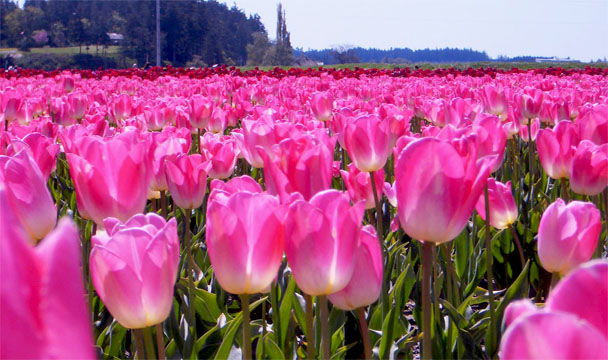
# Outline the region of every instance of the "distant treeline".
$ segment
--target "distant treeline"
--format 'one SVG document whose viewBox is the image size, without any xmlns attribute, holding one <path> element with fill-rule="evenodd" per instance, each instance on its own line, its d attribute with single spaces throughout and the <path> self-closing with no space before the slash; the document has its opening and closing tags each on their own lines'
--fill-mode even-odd
<svg viewBox="0 0 608 360">
<path fill-rule="evenodd" d="M 483 62 L 492 60 L 486 52 L 469 49 L 459 49 L 453 48 L 413 50 L 408 48 L 393 48 L 386 50 L 382 49 L 354 47 L 348 49 L 343 46 L 331 49 L 313 50 L 294 49 L 294 56 L 297 58 L 303 55 L 314 61 L 321 62 L 325 64 L 356 63 L 354 62 L 371 63 L 380 63 L 403 64 L 421 62 L 439 63 L 458 62 Z M 529 56 L 522 56 L 513 58 L 501 57 L 500 61 L 506 62 L 513 61 L 534 61 L 535 57 Z"/>
<path fill-rule="evenodd" d="M 145 0 L 90 0 L 84 1 L 62 0 L 26 0 L 23 9 L 17 7 L 16 0 L 0 0 L 0 47 L 15 47 L 25 50 L 32 47 L 49 46 L 54 47 L 97 45 L 121 45 L 121 55 L 137 61 L 141 65 L 149 62 L 154 65 L 156 49 L 155 1 Z M 162 0 L 160 8 L 161 32 L 161 58 L 177 66 L 215 64 L 245 65 L 247 61 L 247 45 L 253 42 L 253 33 L 261 33 L 267 36 L 266 31 L 258 15 L 248 16 L 235 6 L 229 7 L 215 1 L 183 0 L 175 1 Z M 113 33 L 114 39 L 110 37 L 107 33 Z"/>
</svg>

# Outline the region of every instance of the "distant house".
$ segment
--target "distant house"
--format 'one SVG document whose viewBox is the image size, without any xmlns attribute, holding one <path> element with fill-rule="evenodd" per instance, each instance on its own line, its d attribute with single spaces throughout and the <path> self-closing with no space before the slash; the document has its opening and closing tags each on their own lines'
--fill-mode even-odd
<svg viewBox="0 0 608 360">
<path fill-rule="evenodd" d="M 110 40 L 111 44 L 114 45 L 119 45 L 124 39 L 124 35 L 116 33 L 108 32 L 106 34 Z"/>
<path fill-rule="evenodd" d="M 542 63 L 561 62 L 580 62 L 580 60 L 574 60 L 569 57 L 565 58 L 560 58 L 553 56 L 555 57 L 548 57 L 536 58 L 535 61 L 537 63 Z"/>
</svg>

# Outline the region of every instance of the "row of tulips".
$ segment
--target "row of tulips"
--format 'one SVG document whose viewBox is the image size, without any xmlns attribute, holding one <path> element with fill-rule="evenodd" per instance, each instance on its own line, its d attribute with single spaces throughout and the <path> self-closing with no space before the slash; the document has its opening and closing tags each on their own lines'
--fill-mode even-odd
<svg viewBox="0 0 608 360">
<path fill-rule="evenodd" d="M 278 78 L 291 77 L 315 77 L 330 75 L 336 79 L 366 76 L 417 77 L 455 76 L 494 77 L 500 74 L 514 74 L 530 72 L 541 75 L 568 76 L 577 74 L 598 75 L 608 75 L 608 68 L 599 68 L 587 66 L 583 68 L 574 68 L 566 69 L 559 67 L 538 68 L 531 70 L 519 69 L 514 67 L 507 70 L 488 67 L 457 69 L 452 67 L 447 68 L 424 69 L 404 67 L 396 67 L 392 69 L 364 68 L 356 67 L 352 69 L 348 68 L 291 68 L 287 69 L 276 67 L 270 70 L 261 70 L 257 68 L 243 71 L 235 66 L 220 65 L 206 68 L 196 68 L 152 67 L 147 69 L 133 68 L 123 69 L 73 70 L 60 70 L 48 71 L 37 69 L 17 69 L 0 72 L 0 78 L 41 77 L 54 77 L 62 73 L 68 72 L 86 78 L 101 79 L 105 77 L 137 77 L 143 79 L 154 80 L 162 76 L 185 76 L 199 79 L 216 75 L 225 76 L 223 75 L 253 77 L 274 77 Z"/>
<path fill-rule="evenodd" d="M 50 76 L 1 78 L 0 197 L 2 204 L 2 314 L 2 348 L 2 357 L 96 357 L 122 357 L 223 358 L 239 353 L 245 358 L 419 356 L 426 358 L 499 357 L 503 358 L 606 357 L 608 338 L 608 263 L 605 259 L 608 170 L 608 89 L 606 77 L 579 73 L 563 77 L 521 72 L 481 77 L 394 78 L 383 75 L 354 78 L 326 73 L 316 77 L 268 77 L 212 76 L 201 79 L 160 75 L 153 80 L 123 77 L 94 78 L 66 72 Z M 547 303 L 540 311 L 519 297 Z M 527 334 L 546 327 L 552 330 L 532 337 Z"/>
</svg>

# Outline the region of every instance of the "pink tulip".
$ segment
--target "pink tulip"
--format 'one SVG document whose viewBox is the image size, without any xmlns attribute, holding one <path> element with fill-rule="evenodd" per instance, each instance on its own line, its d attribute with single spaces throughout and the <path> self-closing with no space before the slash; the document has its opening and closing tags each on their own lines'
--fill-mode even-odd
<svg viewBox="0 0 608 360">
<path fill-rule="evenodd" d="M 562 199 L 558 199 L 546 209 L 541 218 L 538 231 L 538 254 L 541 264 L 547 271 L 564 275 L 591 258 L 596 247 L 602 227 L 599 210 L 591 203 L 573 201 L 566 205 Z"/>
<path fill-rule="evenodd" d="M 352 163 L 348 165 L 348 172 L 342 170 L 340 171 L 350 197 L 353 202 L 364 201 L 365 203 L 365 209 L 371 209 L 375 207 L 375 199 L 373 194 L 370 174 L 366 172 L 360 172 Z M 378 199 L 382 198 L 382 190 L 383 190 L 385 174 L 383 169 L 381 169 L 374 173 L 376 189 Z"/>
<path fill-rule="evenodd" d="M 471 131 L 476 135 L 477 149 L 478 149 L 477 156 L 479 158 L 494 155 L 496 155 L 496 160 L 492 166 L 491 171 L 492 173 L 496 171 L 501 167 L 504 156 L 506 141 L 506 134 L 502 127 L 502 123 L 499 117 L 493 116 L 488 116 L 478 115 L 472 127 Z"/>
<path fill-rule="evenodd" d="M 539 309 L 526 299 L 510 303 L 505 312 L 506 331 L 503 335 L 501 342 L 499 356 L 502 359 L 604 359 L 608 357 L 608 262 L 604 259 L 584 264 L 564 277 L 551 292 L 544 307 Z"/>
<path fill-rule="evenodd" d="M 201 129 L 206 128 L 213 112 L 215 105 L 213 100 L 200 95 L 196 95 L 191 98 L 189 104 L 189 108 L 190 122 L 193 128 Z"/>
<path fill-rule="evenodd" d="M 298 287 L 304 292 L 310 295 L 328 295 L 341 290 L 348 284 L 352 276 L 355 264 L 355 254 L 360 241 L 358 237 L 364 210 L 364 202 L 359 202 L 351 207 L 348 195 L 332 189 L 315 194 L 308 202 L 302 200 L 296 201 L 290 206 L 285 224 L 286 232 L 286 255 Z"/>
<path fill-rule="evenodd" d="M 464 138 L 460 141 L 453 143 L 432 138 L 424 138 L 408 144 L 400 155 L 395 168 L 395 183 L 397 195 L 399 221 L 405 232 L 414 239 L 439 243 L 450 241 L 462 231 L 486 183 L 494 157 L 487 157 L 477 161 L 475 142 L 474 138 Z"/>
<path fill-rule="evenodd" d="M 154 213 L 145 214 L 137 214 L 123 223 L 115 218 L 107 218 L 104 223 L 107 233 L 99 232 L 91 238 L 92 248 L 89 262 L 92 282 L 101 299 L 114 318 L 124 327 L 134 329 L 148 327 L 163 322 L 169 315 L 173 302 L 173 288 L 177 278 L 180 248 L 176 222 L 174 217 L 167 222 L 160 216 Z"/>
<path fill-rule="evenodd" d="M 485 111 L 495 115 L 501 115 L 506 113 L 508 108 L 508 102 L 503 89 L 497 86 L 487 85 L 482 90 L 481 94 L 481 99 L 485 109 Z"/>
<path fill-rule="evenodd" d="M 324 92 L 317 92 L 312 95 L 310 102 L 312 111 L 316 119 L 320 121 L 326 121 L 330 119 L 332 115 L 333 109 L 333 98 L 330 93 Z"/>
<path fill-rule="evenodd" d="M 532 141 L 535 141 L 537 137 L 538 133 L 540 129 L 540 121 L 537 119 L 533 119 L 531 125 L 530 129 L 532 133 Z M 530 140 L 529 132 L 528 127 L 527 125 L 522 125 L 520 126 L 519 127 L 519 135 L 522 141 L 527 142 Z"/>
<path fill-rule="evenodd" d="M 0 156 L 0 177 L 6 185 L 6 196 L 11 207 L 2 210 L 14 212 L 19 223 L 34 242 L 43 238 L 55 227 L 57 218 L 57 210 L 50 193 L 46 186 L 46 182 L 37 165 L 24 149 L 12 157 Z"/>
<path fill-rule="evenodd" d="M 113 138 L 105 140 L 95 136 L 90 136 L 82 138 L 77 149 L 78 153 L 68 153 L 67 158 L 76 192 L 79 212 L 84 216 L 96 222 L 98 226 L 102 226 L 104 218 L 115 217 L 124 221 L 134 215 L 143 211 L 146 203 L 150 178 L 146 158 L 145 150 L 147 146 L 134 131 L 127 131 Z"/>
<path fill-rule="evenodd" d="M 546 308 L 552 311 L 559 311 L 574 314 L 580 319 L 585 320 L 599 330 L 605 337 L 608 341 L 608 261 L 605 259 L 598 259 L 586 263 L 571 272 L 561 280 L 551 292 L 546 302 Z"/>
<path fill-rule="evenodd" d="M 517 206 L 513 197 L 511 190 L 511 181 L 509 181 L 505 184 L 495 180 L 494 178 L 489 178 L 487 182 L 490 216 L 490 225 L 498 229 L 505 229 L 517 220 L 518 212 Z M 485 194 L 482 192 L 475 206 L 476 211 L 485 222 L 485 217 L 486 213 L 485 208 Z"/>
<path fill-rule="evenodd" d="M 548 176 L 554 179 L 568 178 L 576 147 L 579 141 L 577 131 L 575 125 L 570 121 L 560 121 L 553 129 L 543 129 L 539 131 L 537 139 L 537 149 L 540 162 Z"/>
<path fill-rule="evenodd" d="M 262 292 L 269 287 L 276 276 L 282 261 L 284 245 L 284 236 L 283 219 L 285 211 L 276 197 L 263 193 L 255 193 L 240 191 L 230 194 L 215 190 L 207 207 L 207 218 L 206 239 L 211 263 L 216 277 L 221 286 L 227 291 L 234 294 L 252 294 Z"/>
<path fill-rule="evenodd" d="M 269 194 L 278 194 L 282 202 L 286 202 L 292 193 L 299 192 L 305 199 L 309 199 L 315 194 L 330 187 L 332 179 L 333 154 L 335 139 L 331 139 L 323 130 L 317 130 L 296 139 L 285 139 L 272 148 L 272 152 L 268 154 L 260 152 L 264 159 L 264 172 L 266 184 Z"/>
<path fill-rule="evenodd" d="M 167 127 L 162 133 L 149 133 L 148 161 L 148 165 L 152 172 L 150 185 L 150 189 L 154 191 L 165 191 L 169 189 L 167 181 L 166 168 L 166 160 L 175 158 L 181 154 L 187 154 L 191 146 L 191 140 L 190 131 L 183 128 L 176 129 L 172 127 Z"/>
<path fill-rule="evenodd" d="M 383 268 L 382 251 L 374 227 L 370 225 L 366 225 L 361 230 L 359 234 L 360 246 L 356 249 L 354 271 L 350 280 L 346 287 L 339 291 L 328 296 L 329 300 L 337 307 L 343 310 L 352 310 L 372 304 L 377 300 L 381 292 L 383 277 Z"/>
<path fill-rule="evenodd" d="M 245 176 L 236 177 L 231 179 L 226 182 L 216 179 L 212 180 L 210 184 L 210 200 L 213 193 L 214 195 L 213 191 L 216 190 L 224 192 L 230 195 L 236 192 L 241 192 L 262 193 L 263 190 L 259 184 L 252 178 L 248 176 L 244 175 Z"/>
<path fill-rule="evenodd" d="M 62 219 L 56 229 L 50 233 L 35 248 L 28 244 L 25 234 L 20 227 L 14 225 L 17 221 L 12 211 L 4 211 L 10 207 L 3 181 L 0 185 L 0 207 L 2 211 L 0 219 L 0 271 L 2 278 L 0 285 L 0 347 L 0 358 L 7 359 L 61 358 L 66 359 L 96 359 L 89 311 L 85 302 L 85 292 L 80 265 L 80 255 L 79 236 L 73 223 L 67 219 Z"/>
<path fill-rule="evenodd" d="M 520 94 L 516 97 L 516 101 L 518 101 L 519 108 L 524 119 L 524 124 L 528 124 L 527 123 L 529 119 L 537 118 L 539 116 L 543 98 L 543 94 L 542 90 L 537 89 L 533 89 L 526 93 Z"/>
<path fill-rule="evenodd" d="M 40 170 L 45 180 L 49 180 L 50 174 L 56 169 L 56 157 L 59 150 L 59 145 L 55 143 L 49 138 L 39 133 L 31 133 L 19 141 L 17 140 L 13 141 L 7 150 L 7 155 L 11 156 L 22 150 L 27 151 L 30 156 L 34 159 Z"/>
<path fill-rule="evenodd" d="M 242 133 L 232 132 L 233 135 L 237 141 L 237 144 L 241 153 L 245 159 L 252 167 L 259 168 L 264 168 L 264 161 L 257 148 L 261 147 L 266 151 L 270 150 L 271 146 L 277 143 L 274 128 L 274 123 L 269 119 L 265 117 L 261 117 L 259 120 L 244 119 L 241 121 L 242 127 Z"/>
<path fill-rule="evenodd" d="M 211 161 L 211 168 L 209 172 L 209 177 L 216 179 L 225 179 L 229 177 L 233 174 L 236 163 L 238 159 L 239 152 L 237 148 L 236 142 L 233 137 L 228 136 L 216 135 L 207 131 L 200 139 L 201 152 L 205 158 Z"/>
<path fill-rule="evenodd" d="M 390 135 L 389 122 L 380 120 L 376 115 L 371 115 L 367 116 L 362 116 L 347 124 L 345 130 L 345 136 L 344 140 L 347 152 L 355 165 L 360 171 L 367 172 L 376 171 L 384 167 L 391 151 L 390 142 Z"/>
<path fill-rule="evenodd" d="M 79 121 L 79 120 L 83 119 L 85 115 L 87 110 L 88 104 L 87 96 L 82 93 L 70 93 L 67 98 L 67 102 L 69 106 L 69 114 L 70 118 L 74 119 Z"/>
<path fill-rule="evenodd" d="M 189 155 L 183 154 L 178 156 L 174 159 L 171 159 L 166 162 L 166 168 L 168 185 L 171 195 L 177 206 L 183 209 L 194 209 L 201 206 L 205 197 L 206 189 L 207 175 L 211 167 L 211 163 L 207 161 L 199 154 Z"/>
<path fill-rule="evenodd" d="M 583 114 L 576 119 L 575 123 L 578 127 L 578 131 L 582 140 L 589 140 L 598 145 L 600 145 L 608 143 L 608 104 L 600 104 L 593 107 L 593 109 Z"/>
<path fill-rule="evenodd" d="M 521 321 L 516 321 L 505 333 L 501 342 L 499 358 L 503 360 L 518 359 L 604 359 L 608 358 L 607 340 L 597 329 L 585 322 L 581 322 L 576 316 L 566 313 L 546 313 L 540 312 L 526 317 Z"/>
<path fill-rule="evenodd" d="M 608 185 L 608 144 L 597 145 L 588 140 L 582 140 L 577 148 L 572 159 L 570 171 L 570 186 L 573 192 L 580 194 L 591 196 L 601 193 Z"/>
</svg>

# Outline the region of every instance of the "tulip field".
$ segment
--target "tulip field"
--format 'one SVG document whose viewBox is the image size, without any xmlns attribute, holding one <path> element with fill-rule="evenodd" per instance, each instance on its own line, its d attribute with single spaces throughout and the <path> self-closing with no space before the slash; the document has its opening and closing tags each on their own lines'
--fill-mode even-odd
<svg viewBox="0 0 608 360">
<path fill-rule="evenodd" d="M 608 262 L 607 258 L 608 164 L 608 68 L 518 70 L 474 69 L 281 69 L 244 71 L 221 66 L 204 69 L 161 68 L 116 70 L 8 71 L 0 74 L 0 358 L 107 359 L 537 359 L 608 359 Z"/>
</svg>

